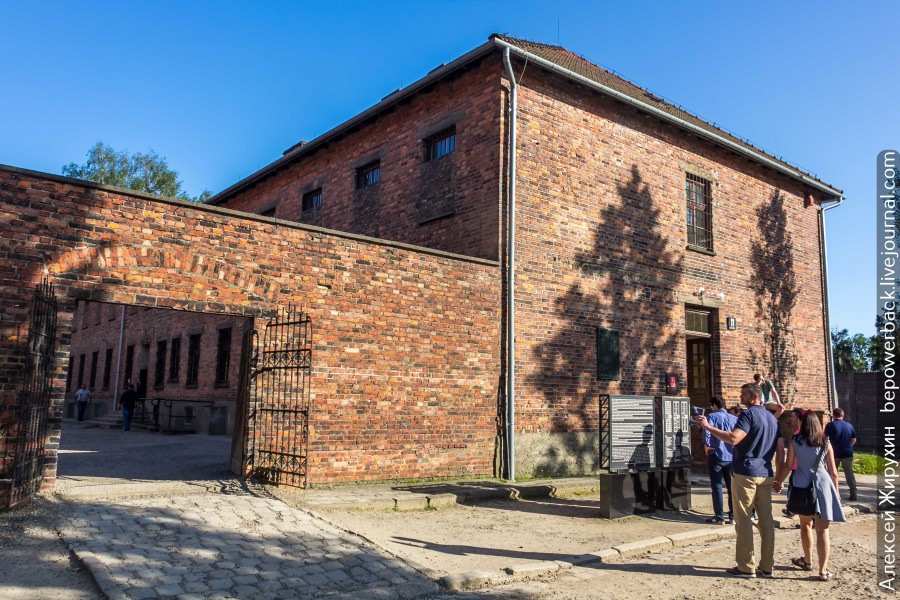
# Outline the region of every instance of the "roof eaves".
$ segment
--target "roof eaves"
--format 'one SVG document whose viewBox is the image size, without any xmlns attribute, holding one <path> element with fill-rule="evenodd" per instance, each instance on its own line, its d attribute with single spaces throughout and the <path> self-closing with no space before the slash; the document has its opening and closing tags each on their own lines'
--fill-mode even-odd
<svg viewBox="0 0 900 600">
<path fill-rule="evenodd" d="M 496 47 L 494 38 L 449 63 L 437 67 L 420 79 L 406 87 L 390 93 L 375 105 L 307 143 L 298 143 L 288 149 L 282 157 L 248 176 L 210 198 L 205 202 L 215 205 L 237 192 L 249 187 L 278 169 L 306 154 L 314 151 L 346 131 L 376 115 L 426 86 L 488 53 Z"/>
<path fill-rule="evenodd" d="M 609 87 L 526 50 L 494 34 L 491 38 L 499 48 L 509 48 L 510 52 L 587 86 L 677 125 L 707 139 L 719 144 L 802 182 L 812 187 L 835 197 L 843 197 L 842 191 L 812 177 L 802 171 L 768 156 L 765 152 L 754 147 L 749 148 L 735 142 L 715 132 L 689 122 L 629 95 Z"/>
</svg>

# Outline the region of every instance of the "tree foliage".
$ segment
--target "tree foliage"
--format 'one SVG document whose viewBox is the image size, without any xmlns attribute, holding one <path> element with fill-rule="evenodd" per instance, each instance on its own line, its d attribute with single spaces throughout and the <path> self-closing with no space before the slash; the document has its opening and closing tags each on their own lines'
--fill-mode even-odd
<svg viewBox="0 0 900 600">
<path fill-rule="evenodd" d="M 860 333 L 851 335 L 846 328 L 841 330 L 832 330 L 831 335 L 835 366 L 835 370 L 840 373 L 855 372 L 868 372 L 872 365 L 872 345 L 876 336 L 868 337 Z"/>
<path fill-rule="evenodd" d="M 70 163 L 62 167 L 62 174 L 66 176 L 158 195 L 202 202 L 212 196 L 211 191 L 205 190 L 198 196 L 192 198 L 183 188 L 177 172 L 169 167 L 166 160 L 151 149 L 146 153 L 139 153 L 130 154 L 126 151 L 118 151 L 101 142 L 97 142 L 86 154 L 87 161 L 83 164 Z"/>
</svg>

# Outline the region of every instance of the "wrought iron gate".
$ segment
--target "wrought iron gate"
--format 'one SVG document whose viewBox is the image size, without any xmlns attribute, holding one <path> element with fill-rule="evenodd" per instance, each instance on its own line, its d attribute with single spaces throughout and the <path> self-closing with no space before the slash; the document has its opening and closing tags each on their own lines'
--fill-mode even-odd
<svg viewBox="0 0 900 600">
<path fill-rule="evenodd" d="M 248 476 L 267 482 L 296 487 L 306 487 L 308 482 L 308 450 L 310 395 L 310 379 L 312 360 L 311 342 L 312 338 L 310 317 L 298 309 L 290 307 L 282 310 L 276 318 L 252 333 L 250 371 L 248 379 L 248 407 L 246 437 L 247 463 L 245 472 Z"/>
<path fill-rule="evenodd" d="M 39 490 L 45 459 L 45 443 L 47 439 L 51 398 L 53 363 L 56 340 L 57 306 L 52 285 L 45 280 L 37 286 L 34 293 L 23 386 L 19 398 L 19 410 L 14 451 L 10 507 L 28 500 Z"/>
</svg>

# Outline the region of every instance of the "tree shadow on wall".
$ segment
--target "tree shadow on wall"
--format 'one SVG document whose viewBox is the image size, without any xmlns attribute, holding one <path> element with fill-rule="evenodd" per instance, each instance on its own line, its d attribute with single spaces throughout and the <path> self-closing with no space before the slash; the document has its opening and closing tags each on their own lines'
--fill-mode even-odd
<svg viewBox="0 0 900 600">
<path fill-rule="evenodd" d="M 601 210 L 591 249 L 576 254 L 571 265 L 565 265 L 559 270 L 576 271 L 579 277 L 555 303 L 555 314 L 561 323 L 553 335 L 535 348 L 534 354 L 538 367 L 526 377 L 528 382 L 544 395 L 544 412 L 549 413 L 549 428 L 541 422 L 543 429 L 555 433 L 579 432 L 586 435 L 567 436 L 551 447 L 536 461 L 535 476 L 560 476 L 599 471 L 599 393 L 658 395 L 663 393 L 665 367 L 674 364 L 682 341 L 681 328 L 672 326 L 680 320 L 675 294 L 682 280 L 683 256 L 675 253 L 661 230 L 661 211 L 635 164 L 630 181 L 617 186 L 617 197 Z M 596 326 L 620 330 L 621 378 L 619 382 L 597 381 Z M 590 457 L 572 461 L 571 456 Z"/>
<path fill-rule="evenodd" d="M 750 357 L 754 368 L 766 370 L 781 394 L 783 401 L 792 401 L 796 394 L 796 380 L 797 358 L 791 321 L 798 294 L 794 264 L 794 254 L 792 237 L 787 227 L 788 218 L 785 208 L 785 199 L 781 191 L 775 191 L 770 202 L 757 208 L 757 234 L 751 246 L 752 288 L 755 295 L 758 329 L 762 331 L 764 342 L 760 349 L 751 346 Z"/>
</svg>

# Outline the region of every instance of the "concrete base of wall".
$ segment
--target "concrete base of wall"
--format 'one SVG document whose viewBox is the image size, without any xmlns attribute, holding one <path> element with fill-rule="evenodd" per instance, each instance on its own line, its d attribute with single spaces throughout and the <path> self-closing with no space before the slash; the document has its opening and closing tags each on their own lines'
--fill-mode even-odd
<svg viewBox="0 0 900 600">
<path fill-rule="evenodd" d="M 516 475 L 524 477 L 549 477 L 591 475 L 599 473 L 599 433 L 516 433 Z"/>
</svg>

